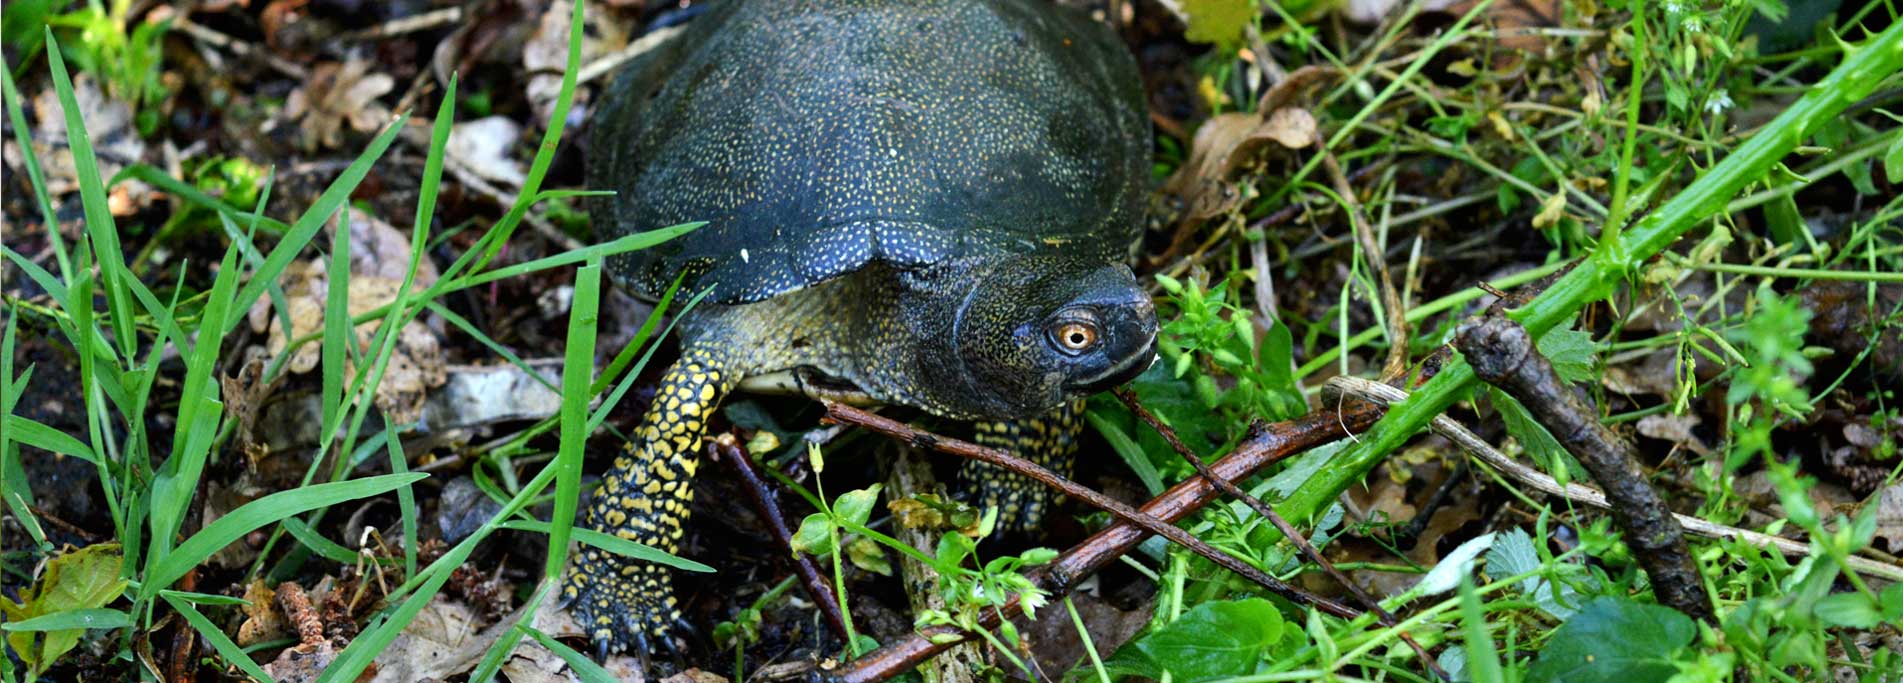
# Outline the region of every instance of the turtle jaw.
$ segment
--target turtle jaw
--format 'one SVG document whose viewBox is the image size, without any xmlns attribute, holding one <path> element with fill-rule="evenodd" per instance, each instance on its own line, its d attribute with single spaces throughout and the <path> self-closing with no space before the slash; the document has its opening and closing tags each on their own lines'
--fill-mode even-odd
<svg viewBox="0 0 1903 683">
<path fill-rule="evenodd" d="M 1106 391 L 1127 383 L 1139 376 L 1153 365 L 1157 357 L 1157 334 L 1152 332 L 1140 351 L 1129 355 L 1097 375 L 1084 379 L 1077 383 L 1072 391 L 1079 397 L 1085 397 Z"/>
</svg>

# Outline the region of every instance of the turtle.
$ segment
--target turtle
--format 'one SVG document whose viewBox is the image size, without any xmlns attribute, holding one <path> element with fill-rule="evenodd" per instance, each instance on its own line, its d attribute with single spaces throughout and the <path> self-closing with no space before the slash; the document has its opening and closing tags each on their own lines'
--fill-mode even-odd
<svg viewBox="0 0 1903 683">
<path fill-rule="evenodd" d="M 1135 60 L 1107 26 L 1048 0 L 717 0 L 679 33 L 627 64 L 602 94 L 591 122 L 585 182 L 616 193 L 591 200 L 596 234 L 609 239 L 699 220 L 704 226 L 656 247 L 614 256 L 607 265 L 614 282 L 638 297 L 656 299 L 675 284 L 704 298 L 677 320 L 680 357 L 663 375 L 654 400 L 586 508 L 584 526 L 678 553 L 708 423 L 722 399 L 748 379 L 792 371 L 803 394 L 839 392 L 976 424 L 973 438 L 1067 473 L 1080 439 L 1080 400 L 1131 380 L 1154 362 L 1158 327 L 1152 301 L 1127 263 L 1144 228 L 1153 142 Z M 681 616 L 667 568 L 585 546 L 563 581 L 563 598 L 601 654 L 666 644 Z M 1007 532 L 1035 531 L 1053 501 L 1045 487 L 976 463 L 962 471 L 979 505 L 997 508 Z"/>
</svg>

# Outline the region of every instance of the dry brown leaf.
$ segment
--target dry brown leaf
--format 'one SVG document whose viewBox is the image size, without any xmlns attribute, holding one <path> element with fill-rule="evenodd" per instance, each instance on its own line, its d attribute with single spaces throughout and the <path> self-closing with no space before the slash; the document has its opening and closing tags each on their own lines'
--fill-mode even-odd
<svg viewBox="0 0 1903 683">
<path fill-rule="evenodd" d="M 1258 113 L 1229 113 L 1217 115 L 1202 124 L 1195 134 L 1189 158 L 1165 184 L 1165 192 L 1179 198 L 1188 218 L 1205 219 L 1224 214 L 1243 198 L 1233 181 L 1239 170 L 1253 159 L 1253 153 L 1270 141 L 1291 149 L 1301 148 L 1312 144 L 1315 138 L 1315 119 L 1307 111 L 1292 107 L 1275 109 L 1266 120 Z"/>
<path fill-rule="evenodd" d="M 504 629 L 492 627 L 485 631 L 472 610 L 461 602 L 439 595 L 432 599 L 374 660 L 375 674 L 370 683 L 401 683 L 424 680 L 444 680 L 471 670 Z"/>
<path fill-rule="evenodd" d="M 146 146 L 133 125 L 133 114 L 129 105 L 105 94 L 91 75 L 81 72 L 73 80 L 74 96 L 95 154 L 102 178 L 111 178 L 126 166 L 143 160 Z M 36 120 L 32 136 L 33 150 L 41 166 L 49 196 L 56 198 L 79 191 L 73 156 L 68 147 L 63 107 L 55 90 L 50 87 L 33 98 L 32 104 Z M 130 215 L 142 207 L 151 193 L 150 187 L 139 181 L 125 181 L 108 190 L 108 209 L 115 216 Z M 6 164 L 13 169 L 23 170 L 23 154 L 10 135 L 6 145 Z"/>
<path fill-rule="evenodd" d="M 446 382 L 446 363 L 436 335 L 422 321 L 410 320 L 399 332 L 381 383 L 377 386 L 375 402 L 391 419 L 399 423 L 414 422 L 420 417 L 427 391 Z M 315 260 L 292 263 L 281 280 L 291 325 L 289 335 L 272 312 L 270 299 L 262 297 L 250 312 L 249 319 L 254 332 L 269 332 L 265 350 L 274 357 L 285 351 L 291 340 L 308 337 L 323 330 L 325 300 L 328 284 L 324 263 Z M 395 301 L 402 281 L 376 275 L 353 275 L 348 285 L 348 310 L 353 317 Z M 305 373 L 315 368 L 321 356 L 321 346 L 308 342 L 294 351 L 286 367 L 293 373 Z M 369 345 L 383 322 L 380 318 L 357 326 L 358 351 L 366 355 L 375 352 Z M 356 366 L 346 367 L 346 382 L 354 381 Z"/>
<path fill-rule="evenodd" d="M 326 62 L 313 67 L 309 80 L 287 97 L 283 112 L 284 118 L 299 129 L 301 142 L 306 150 L 336 148 L 342 146 L 344 125 L 362 134 L 377 131 L 391 119 L 391 113 L 377 100 L 394 89 L 395 80 L 387 74 L 370 71 L 370 62 L 353 56 L 342 63 Z"/>
<path fill-rule="evenodd" d="M 1312 114 L 1304 109 L 1293 107 L 1283 107 L 1273 111 L 1258 133 L 1290 149 L 1302 149 L 1316 143 L 1317 124 Z"/>
<path fill-rule="evenodd" d="M 567 57 L 572 6 L 566 3 L 549 3 L 522 51 L 522 65 L 530 76 L 526 88 L 526 95 L 533 107 L 538 124 L 546 126 L 559 92 Z M 585 64 L 616 51 L 627 45 L 632 34 L 631 27 L 616 21 L 620 14 L 601 8 L 598 2 L 585 2 L 581 62 Z"/>
<path fill-rule="evenodd" d="M 236 641 L 241 646 L 248 646 L 263 642 L 285 639 L 290 636 L 289 623 L 276 607 L 276 593 L 259 578 L 247 585 L 244 597 L 248 604 L 242 610 L 247 617 L 240 625 Z"/>
</svg>

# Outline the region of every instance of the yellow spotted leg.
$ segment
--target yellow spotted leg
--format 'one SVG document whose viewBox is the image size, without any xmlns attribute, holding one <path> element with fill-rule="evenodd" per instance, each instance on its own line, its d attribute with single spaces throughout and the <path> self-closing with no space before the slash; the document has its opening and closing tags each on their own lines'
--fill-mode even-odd
<svg viewBox="0 0 1903 683">
<path fill-rule="evenodd" d="M 723 367 L 720 355 L 707 345 L 685 349 L 680 360 L 667 372 L 637 434 L 603 480 L 584 519 L 585 526 L 677 554 L 693 498 L 693 479 L 699 466 L 705 425 L 722 398 L 738 381 L 737 373 Z M 649 643 L 668 645 L 668 632 L 681 613 L 668 569 L 584 545 L 564 584 L 563 596 L 580 624 L 602 652 L 621 652 L 633 645 L 644 650 Z"/>
<path fill-rule="evenodd" d="M 974 440 L 981 445 L 1008 451 L 1043 466 L 1064 477 L 1070 476 L 1081 430 L 1081 401 L 1060 407 L 1048 415 L 1028 419 L 974 423 Z M 998 532 L 1008 535 L 1031 535 L 1038 531 L 1046 514 L 1061 498 L 1050 488 L 1031 479 L 976 461 L 966 461 L 961 472 L 967 487 L 975 490 L 974 505 L 999 508 Z"/>
</svg>

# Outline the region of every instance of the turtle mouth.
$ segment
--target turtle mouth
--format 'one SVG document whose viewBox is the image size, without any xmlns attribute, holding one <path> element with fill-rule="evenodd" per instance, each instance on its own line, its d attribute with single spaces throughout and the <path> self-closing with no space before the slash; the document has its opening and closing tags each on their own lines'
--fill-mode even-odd
<svg viewBox="0 0 1903 683">
<path fill-rule="evenodd" d="M 1130 355 L 1104 371 L 1092 377 L 1084 379 L 1077 387 L 1078 394 L 1089 395 L 1099 393 L 1127 383 L 1146 371 L 1155 362 L 1157 345 L 1157 334 L 1153 332 L 1140 352 Z"/>
</svg>

